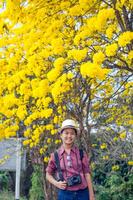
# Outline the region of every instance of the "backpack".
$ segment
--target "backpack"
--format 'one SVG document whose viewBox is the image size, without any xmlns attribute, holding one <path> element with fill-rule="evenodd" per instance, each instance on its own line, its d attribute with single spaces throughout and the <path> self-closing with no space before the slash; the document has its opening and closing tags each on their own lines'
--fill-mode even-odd
<svg viewBox="0 0 133 200">
<path fill-rule="evenodd" d="M 58 153 L 56 150 L 54 153 L 55 162 L 57 167 L 58 177 L 59 175 L 58 181 L 63 181 L 64 180 L 62 172 L 60 167 L 60 163 Z M 81 162 L 83 158 L 83 153 L 84 155 L 83 150 L 84 149 L 79 149 L 80 157 Z"/>
</svg>

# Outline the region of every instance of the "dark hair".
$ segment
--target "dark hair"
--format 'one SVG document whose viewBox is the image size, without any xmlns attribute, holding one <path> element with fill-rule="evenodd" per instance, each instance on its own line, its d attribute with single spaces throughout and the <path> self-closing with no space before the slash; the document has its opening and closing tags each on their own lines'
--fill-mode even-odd
<svg viewBox="0 0 133 200">
<path fill-rule="evenodd" d="M 73 129 L 77 135 L 77 130 L 73 127 L 67 127 Z M 65 128 L 61 130 L 60 133 L 60 134 L 66 129 L 68 128 Z"/>
</svg>

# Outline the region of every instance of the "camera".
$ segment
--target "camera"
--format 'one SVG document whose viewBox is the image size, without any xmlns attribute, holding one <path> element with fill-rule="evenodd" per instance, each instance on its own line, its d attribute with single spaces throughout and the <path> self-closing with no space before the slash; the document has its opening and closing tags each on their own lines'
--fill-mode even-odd
<svg viewBox="0 0 133 200">
<path fill-rule="evenodd" d="M 80 175 L 74 175 L 74 176 L 67 178 L 67 186 L 73 186 L 81 183 L 82 182 L 81 177 Z"/>
</svg>

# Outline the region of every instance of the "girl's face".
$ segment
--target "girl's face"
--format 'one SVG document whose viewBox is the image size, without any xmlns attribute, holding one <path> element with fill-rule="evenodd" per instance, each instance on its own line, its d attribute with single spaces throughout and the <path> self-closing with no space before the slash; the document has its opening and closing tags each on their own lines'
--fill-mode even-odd
<svg viewBox="0 0 133 200">
<path fill-rule="evenodd" d="M 61 134 L 61 137 L 63 144 L 68 145 L 72 145 L 74 142 L 76 138 L 76 133 L 74 129 L 70 128 L 66 128 L 66 130 L 65 128 Z"/>
</svg>

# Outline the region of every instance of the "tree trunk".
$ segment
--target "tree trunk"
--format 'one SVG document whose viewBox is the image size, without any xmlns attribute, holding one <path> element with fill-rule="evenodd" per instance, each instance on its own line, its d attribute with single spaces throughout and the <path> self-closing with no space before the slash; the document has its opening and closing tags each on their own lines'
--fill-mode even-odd
<svg viewBox="0 0 133 200">
<path fill-rule="evenodd" d="M 43 163 L 42 168 L 42 174 L 43 182 L 43 186 L 44 192 L 45 200 L 51 200 L 50 195 L 51 194 L 50 185 L 51 184 L 47 183 L 46 178 L 45 167 Z"/>
</svg>

